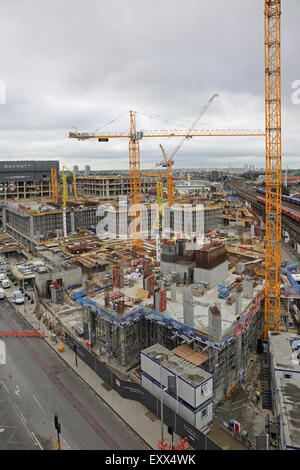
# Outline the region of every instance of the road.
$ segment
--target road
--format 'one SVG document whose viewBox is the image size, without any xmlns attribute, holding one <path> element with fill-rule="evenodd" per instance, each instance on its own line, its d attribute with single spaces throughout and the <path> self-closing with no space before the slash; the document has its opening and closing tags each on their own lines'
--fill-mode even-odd
<svg viewBox="0 0 300 470">
<path fill-rule="evenodd" d="M 105 404 L 59 357 L 44 340 L 34 337 L 6 337 L 2 338 L 6 345 L 6 365 L 0 365 L 0 395 L 1 405 L 6 403 L 15 413 L 4 413 L 0 414 L 0 449 L 11 448 L 7 441 L 8 431 L 1 431 L 6 426 L 11 426 L 17 428 L 18 434 L 19 449 L 28 448 L 56 449 L 56 432 L 54 426 L 54 414 L 57 413 L 61 427 L 61 448 L 76 450 L 145 450 L 144 446 L 139 439 Z M 7 300 L 0 300 L 0 330 L 28 330 L 28 325 Z"/>
</svg>

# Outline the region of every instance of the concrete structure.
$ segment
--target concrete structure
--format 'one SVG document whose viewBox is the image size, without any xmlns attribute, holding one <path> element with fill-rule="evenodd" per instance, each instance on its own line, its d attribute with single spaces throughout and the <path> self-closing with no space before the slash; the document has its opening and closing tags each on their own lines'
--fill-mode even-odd
<svg viewBox="0 0 300 470">
<path fill-rule="evenodd" d="M 227 279 L 228 275 L 228 262 L 226 258 L 226 253 L 224 244 L 218 244 L 216 245 L 207 245 L 202 248 L 196 252 L 196 266 L 194 270 L 194 282 L 203 284 L 208 290 L 213 288 L 223 281 Z"/>
<path fill-rule="evenodd" d="M 183 321 L 184 325 L 194 328 L 194 312 L 193 297 L 190 286 L 187 286 L 183 288 Z"/>
<path fill-rule="evenodd" d="M 218 339 L 220 339 L 222 335 L 222 320 L 220 308 L 220 304 L 216 305 L 213 305 L 209 306 L 208 313 L 208 327 L 210 335 Z"/>
<path fill-rule="evenodd" d="M 58 284 L 60 284 L 65 289 L 76 286 L 81 286 L 82 282 L 82 272 L 80 267 L 72 266 L 67 266 L 64 270 L 60 269 L 52 268 L 54 269 L 49 269 L 47 273 L 36 273 L 35 278 L 35 283 L 40 296 L 47 297 L 47 294 L 49 294 L 49 286 L 53 284 L 54 280 Z"/>
<path fill-rule="evenodd" d="M 243 295 L 244 297 L 249 299 L 253 297 L 253 290 L 254 280 L 249 277 L 245 277 L 243 281 Z"/>
<path fill-rule="evenodd" d="M 63 211 L 50 205 L 46 205 L 37 201 L 28 201 L 21 204 L 14 202 L 9 202 L 3 211 L 3 227 L 17 239 L 27 245 L 33 243 L 37 244 L 41 241 L 45 241 L 49 239 L 63 236 Z M 131 220 L 131 213 L 126 201 L 121 201 L 114 205 L 89 205 L 89 201 L 86 206 L 75 204 L 73 207 L 70 203 L 66 213 L 67 235 L 75 234 L 80 230 L 93 230 L 97 231 L 97 235 L 107 239 L 116 238 L 128 238 L 134 229 L 134 225 Z M 141 226 L 144 239 L 152 239 L 154 236 L 154 224 L 156 216 L 156 205 L 144 204 L 141 213 Z M 176 208 L 174 217 L 178 220 L 177 229 L 180 234 L 184 233 L 187 228 L 187 222 L 184 216 L 185 212 L 184 207 L 179 210 Z M 207 225 L 212 216 L 210 208 L 202 208 L 199 212 L 201 217 L 207 213 Z M 190 226 L 191 230 L 197 229 L 194 223 Z M 197 219 L 196 214 L 193 220 Z M 203 235 L 202 230 L 199 235 Z"/>
<path fill-rule="evenodd" d="M 209 269 L 204 269 L 195 267 L 194 272 L 194 283 L 200 283 L 206 286 L 207 289 L 211 289 L 218 285 L 221 282 L 227 279 L 228 275 L 228 261 L 226 261 L 215 268 Z"/>
<path fill-rule="evenodd" d="M 124 195 L 130 195 L 130 180 L 129 175 L 118 175 L 114 176 L 110 175 L 108 176 L 78 176 L 77 181 L 78 189 L 84 191 L 85 194 L 89 196 L 106 197 L 111 199 L 117 196 Z M 142 193 L 147 194 L 150 189 L 156 189 L 156 181 L 148 178 L 142 177 L 141 182 Z"/>
</svg>

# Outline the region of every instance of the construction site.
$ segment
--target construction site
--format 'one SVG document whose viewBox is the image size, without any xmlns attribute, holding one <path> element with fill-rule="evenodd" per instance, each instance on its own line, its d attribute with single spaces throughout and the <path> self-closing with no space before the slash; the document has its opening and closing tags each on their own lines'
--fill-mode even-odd
<svg viewBox="0 0 300 470">
<path fill-rule="evenodd" d="M 197 131 L 197 124 L 218 95 L 212 96 L 190 128 L 185 132 L 137 130 L 136 113 L 130 110 L 130 131 L 126 133 L 69 132 L 69 138 L 81 141 L 96 139 L 101 142 L 121 138 L 129 141 L 129 176 L 78 176 L 64 165 L 60 177 L 58 164 L 49 165 L 49 173 L 31 179 L 35 183 L 9 182 L 10 192 L 3 189 L 2 226 L 0 237 L 1 266 L 6 266 L 12 284 L 28 294 L 25 302 L 33 304 L 38 330 L 44 325 L 51 331 L 52 344 L 66 347 L 72 341 L 107 367 L 119 380 L 140 385 L 160 400 L 165 389 L 165 404 L 198 430 L 214 438 L 218 426 L 247 448 L 299 448 L 299 402 L 296 397 L 299 391 L 300 297 L 298 265 L 299 255 L 287 242 L 287 232 L 292 237 L 298 229 L 282 222 L 281 166 L 280 83 L 280 25 L 281 1 L 265 1 L 266 81 L 266 130 Z M 204 136 L 267 137 L 267 160 L 264 208 L 232 184 L 228 179 L 217 185 L 190 178 L 188 170 L 184 177 L 172 176 L 175 155 L 188 138 Z M 160 143 L 163 159 L 157 166 L 165 167 L 165 172 L 140 173 L 140 143 L 146 138 L 178 137 L 180 142 L 169 156 Z M 247 410 L 253 412 L 261 392 L 262 398 L 259 428 L 254 431 L 247 420 Z M 281 257 L 281 245 L 292 252 L 293 262 Z M 285 351 L 281 362 L 279 350 Z M 291 420 L 295 431 L 289 431 Z M 27 193 L 31 185 L 35 192 Z"/>
<path fill-rule="evenodd" d="M 9 264 L 12 281 L 20 287 L 24 286 L 34 304 L 37 320 L 51 329 L 54 344 L 64 342 L 65 337 L 69 335 L 108 366 L 120 379 L 145 384 L 145 373 L 141 367 L 141 353 L 151 347 L 160 345 L 181 358 L 182 364 L 193 365 L 196 374 L 209 374 L 212 378 L 212 399 L 214 416 L 219 405 L 229 401 L 240 390 L 245 390 L 247 373 L 253 362 L 253 357 L 262 346 L 264 325 L 263 317 L 265 254 L 262 243 L 265 232 L 264 220 L 249 205 L 245 205 L 227 189 L 200 188 L 197 195 L 176 195 L 173 207 L 160 196 L 163 192 L 163 183 L 157 183 L 156 200 L 153 205 L 146 196 L 142 203 L 139 224 L 135 224 L 143 237 L 138 238 L 130 229 L 131 217 L 126 198 L 111 201 L 110 207 L 103 205 L 103 199 L 89 196 L 78 197 L 76 193 L 76 179 L 74 174 L 73 190 L 52 180 L 52 198 L 23 200 L 21 208 L 18 201 L 9 200 L 3 208 L 3 264 Z M 281 316 L 280 327 L 281 331 L 294 331 L 295 325 L 287 305 Z M 210 421 L 199 427 L 211 429 L 213 416 L 210 412 Z M 287 289 L 291 287 L 289 278 L 282 276 Z M 200 355 L 194 365 L 194 354 Z M 136 247 L 138 241 L 142 246 Z"/>
</svg>

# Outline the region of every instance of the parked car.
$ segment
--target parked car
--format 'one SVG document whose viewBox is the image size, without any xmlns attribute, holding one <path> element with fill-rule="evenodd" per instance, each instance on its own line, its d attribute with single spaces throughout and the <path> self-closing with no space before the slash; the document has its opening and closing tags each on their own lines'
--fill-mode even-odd
<svg viewBox="0 0 300 470">
<path fill-rule="evenodd" d="M 4 289 L 2 288 L 0 288 L 0 300 L 4 299 L 5 297 Z"/>
<path fill-rule="evenodd" d="M 24 302 L 24 294 L 20 291 L 18 290 L 13 292 L 12 302 L 16 303 L 17 304 L 23 304 Z"/>
<path fill-rule="evenodd" d="M 8 279 L 4 279 L 1 284 L 2 286 L 2 288 L 7 288 L 11 287 L 11 281 Z"/>
</svg>

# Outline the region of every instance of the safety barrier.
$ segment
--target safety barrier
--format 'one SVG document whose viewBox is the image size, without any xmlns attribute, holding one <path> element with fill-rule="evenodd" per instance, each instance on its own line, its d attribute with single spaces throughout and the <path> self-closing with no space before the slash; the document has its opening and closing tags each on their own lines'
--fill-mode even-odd
<svg viewBox="0 0 300 470">
<path fill-rule="evenodd" d="M 41 333 L 37 331 L 27 331 L 13 330 L 10 330 L 6 331 L 0 331 L 0 337 L 8 336 L 27 337 L 37 337 L 44 338 L 44 333 Z"/>
</svg>

